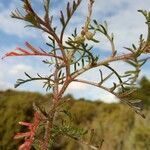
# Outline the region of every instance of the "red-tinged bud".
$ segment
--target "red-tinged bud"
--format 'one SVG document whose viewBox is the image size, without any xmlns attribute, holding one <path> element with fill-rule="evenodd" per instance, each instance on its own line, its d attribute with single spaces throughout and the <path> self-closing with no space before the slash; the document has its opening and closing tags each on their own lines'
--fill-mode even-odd
<svg viewBox="0 0 150 150">
<path fill-rule="evenodd" d="M 14 137 L 14 139 L 26 138 L 25 137 L 27 138 L 28 137 L 30 137 L 31 133 L 29 132 L 25 132 L 27 133 L 17 133 Z"/>
<path fill-rule="evenodd" d="M 3 59 L 7 57 L 14 56 L 18 56 L 18 53 L 16 52 L 8 52 L 10 53 L 6 53 L 2 58 Z"/>
<path fill-rule="evenodd" d="M 32 125 L 32 123 L 23 122 L 19 122 L 20 125 L 28 126 L 28 127 Z"/>
<path fill-rule="evenodd" d="M 19 146 L 19 150 L 30 150 L 31 148 L 31 140 L 28 140 L 27 138 L 26 142 Z"/>
<path fill-rule="evenodd" d="M 26 47 L 30 49 L 31 51 L 35 53 L 39 53 L 39 51 L 30 44 L 31 43 L 25 42 Z"/>
<path fill-rule="evenodd" d="M 16 50 L 18 50 L 22 52 L 22 53 L 26 55 L 30 55 L 31 53 L 26 50 L 25 50 L 21 48 L 17 47 Z"/>
</svg>

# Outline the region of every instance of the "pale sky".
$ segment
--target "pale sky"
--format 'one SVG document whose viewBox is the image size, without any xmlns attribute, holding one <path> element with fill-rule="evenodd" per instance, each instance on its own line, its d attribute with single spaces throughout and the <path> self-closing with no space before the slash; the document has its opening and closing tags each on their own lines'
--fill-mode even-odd
<svg viewBox="0 0 150 150">
<path fill-rule="evenodd" d="M 143 16 L 136 11 L 142 9 L 150 10 L 150 0 L 95 0 L 94 8 L 93 13 L 93 19 L 96 19 L 100 22 L 107 21 L 111 31 L 115 36 L 115 41 L 118 52 L 124 52 L 123 46 L 129 47 L 133 43 L 137 43 L 140 34 L 142 33 L 146 38 L 147 27 L 146 29 L 145 21 Z M 15 20 L 10 17 L 11 11 L 15 10 L 15 8 L 20 8 L 21 4 L 21 0 L 1 0 L 0 3 L 0 56 L 3 56 L 6 52 L 14 50 L 17 46 L 23 47 L 25 41 L 28 41 L 34 45 L 38 47 L 43 47 L 46 39 L 46 35 L 45 35 L 38 31 L 30 29 L 24 27 L 26 24 L 17 20 Z M 34 57 L 22 57 L 20 58 L 16 57 L 12 57 L 4 60 L 0 60 L 0 90 L 13 89 L 15 81 L 19 78 L 24 78 L 24 72 L 34 75 L 37 73 L 46 74 L 50 71 L 48 67 L 42 64 L 41 59 Z M 77 99 L 82 97 L 94 100 L 100 99 L 107 102 L 111 102 L 116 101 L 113 96 L 103 91 L 93 87 L 77 83 L 74 83 L 69 86 L 66 93 L 72 93 Z M 67 29 L 66 37 L 71 33 L 76 26 L 80 29 L 84 22 L 86 16 L 87 8 L 87 0 L 83 0 L 83 1 L 77 12 L 75 14 Z M 52 2 L 51 12 L 54 16 L 55 24 L 59 26 L 58 22 L 59 14 L 59 10 L 65 8 L 66 0 L 51 0 Z M 110 46 L 106 39 L 100 36 L 100 44 L 96 44 L 97 51 L 96 52 L 100 54 L 104 57 L 110 53 Z M 19 87 L 18 90 L 23 90 L 36 91 L 40 92 L 45 93 L 45 91 L 40 83 L 36 82 L 32 82 Z M 82 76 L 89 80 L 97 80 L 98 69 L 95 69 Z M 35 9 L 41 16 L 43 13 L 41 4 L 42 0 L 32 0 Z M 142 72 L 139 77 L 146 76 L 150 79 L 150 70 L 147 68 L 150 64 L 149 62 L 142 68 Z M 119 72 L 121 72 L 126 68 L 130 68 L 124 63 L 119 63 Z M 118 70 L 118 64 L 114 62 L 113 66 Z M 111 84 L 111 80 L 108 84 Z M 69 1 L 72 2 L 72 0 Z"/>
</svg>

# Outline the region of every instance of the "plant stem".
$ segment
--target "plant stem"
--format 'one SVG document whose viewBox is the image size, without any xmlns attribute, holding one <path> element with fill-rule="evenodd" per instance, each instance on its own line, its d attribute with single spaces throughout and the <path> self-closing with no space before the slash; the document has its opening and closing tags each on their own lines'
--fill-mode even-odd
<svg viewBox="0 0 150 150">
<path fill-rule="evenodd" d="M 56 112 L 54 108 L 55 108 L 55 105 L 53 105 L 53 109 L 52 107 L 53 111 L 51 111 L 50 116 L 46 123 L 45 127 L 45 131 L 44 138 L 42 143 L 41 150 L 49 150 L 49 145 L 52 133 L 53 123 L 54 118 L 55 114 L 55 112 Z"/>
</svg>

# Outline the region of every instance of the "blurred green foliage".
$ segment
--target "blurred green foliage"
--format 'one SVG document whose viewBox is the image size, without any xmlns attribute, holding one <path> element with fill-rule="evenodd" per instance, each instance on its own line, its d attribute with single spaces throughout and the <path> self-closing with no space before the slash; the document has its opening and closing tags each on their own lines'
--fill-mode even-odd
<svg viewBox="0 0 150 150">
<path fill-rule="evenodd" d="M 150 146 L 150 85 L 150 81 L 144 77 L 143 77 L 139 83 L 139 86 L 136 93 L 131 95 L 134 99 L 141 99 L 145 102 L 144 114 L 146 115 L 146 119 L 143 119 L 132 111 L 128 106 L 121 104 L 106 104 L 98 101 L 92 102 L 84 99 L 76 100 L 70 95 L 65 96 L 64 99 L 70 99 L 70 105 L 68 109 L 70 110 L 73 116 L 72 123 L 76 126 L 82 127 L 88 130 L 95 129 L 93 141 L 96 143 L 104 139 L 102 150 L 149 150 Z M 51 103 L 47 104 L 47 102 L 50 98 L 51 95 L 42 95 L 38 93 L 22 92 L 8 90 L 4 92 L 2 90 L 0 93 L 0 150 L 17 150 L 17 146 L 20 141 L 13 140 L 13 136 L 18 132 L 25 131 L 26 129 L 18 125 L 18 121 L 31 121 L 33 116 L 33 110 L 32 103 L 35 102 L 41 105 L 45 105 L 48 107 Z M 76 143 L 76 141 L 60 135 L 56 140 L 53 149 L 56 150 L 89 150 L 86 146 Z"/>
</svg>

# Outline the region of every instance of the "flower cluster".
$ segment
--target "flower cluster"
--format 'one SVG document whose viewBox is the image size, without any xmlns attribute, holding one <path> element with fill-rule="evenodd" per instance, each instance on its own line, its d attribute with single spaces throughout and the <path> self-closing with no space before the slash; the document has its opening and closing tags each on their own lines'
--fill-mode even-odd
<svg viewBox="0 0 150 150">
<path fill-rule="evenodd" d="M 33 123 L 23 122 L 19 122 L 19 124 L 24 126 L 28 127 L 29 131 L 24 133 L 17 133 L 14 138 L 15 139 L 17 139 L 24 138 L 24 142 L 23 144 L 19 146 L 19 150 L 30 150 L 32 145 L 34 141 L 35 133 L 39 125 L 41 118 L 38 112 L 35 112 L 34 115 L 34 119 Z"/>
</svg>

